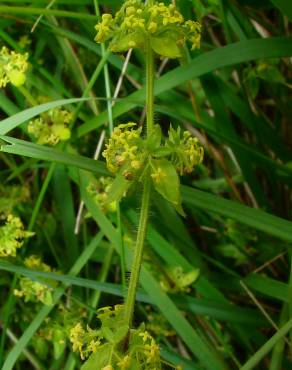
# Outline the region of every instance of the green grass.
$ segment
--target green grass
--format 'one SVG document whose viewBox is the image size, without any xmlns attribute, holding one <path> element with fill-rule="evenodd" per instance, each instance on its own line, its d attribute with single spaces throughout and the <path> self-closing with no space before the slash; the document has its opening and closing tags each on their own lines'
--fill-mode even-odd
<svg viewBox="0 0 292 370">
<path fill-rule="evenodd" d="M 135 327 L 144 322 L 160 346 L 162 358 L 173 365 L 180 365 L 185 369 L 260 369 L 279 370 L 292 368 L 291 345 L 292 312 L 291 257 L 292 228 L 291 213 L 292 158 L 291 111 L 291 60 L 292 55 L 291 14 L 292 8 L 288 1 L 181 0 L 176 2 L 186 19 L 200 19 L 203 25 L 202 43 L 199 51 L 186 50 L 184 61 L 155 59 L 156 70 L 165 63 L 154 84 L 155 120 L 166 134 L 170 124 L 190 130 L 204 145 L 205 159 L 192 174 L 183 176 L 181 190 L 186 218 L 182 217 L 159 194 L 152 191 L 149 222 L 134 319 Z M 57 1 L 47 9 L 48 2 L 8 0 L 0 4 L 0 45 L 29 55 L 29 69 L 24 89 L 9 84 L 0 91 L 0 249 L 5 246 L 1 233 L 6 216 L 10 213 L 20 217 L 26 229 L 36 234 L 25 241 L 15 258 L 0 258 L 0 366 L 3 370 L 22 369 L 80 369 L 83 362 L 73 350 L 69 338 L 69 330 L 80 321 L 94 328 L 98 325 L 95 313 L 98 308 L 124 303 L 128 281 L 121 276 L 121 271 L 129 271 L 133 257 L 133 243 L 137 234 L 143 184 L 139 183 L 129 197 L 121 199 L 117 212 L 104 213 L 87 187 L 102 176 L 111 176 L 101 155 L 97 160 L 93 159 L 98 143 L 104 149 L 103 135 L 108 138 L 114 126 L 131 121 L 142 123 L 146 89 L 144 56 L 135 49 L 125 70 L 125 55 L 117 55 L 94 42 L 94 26 L 98 19 L 95 1 Z M 67 109 L 73 116 L 70 139 L 54 147 L 38 143 L 28 132 L 28 122 L 55 108 Z M 24 276 L 34 282 L 43 282 L 52 293 L 52 305 L 29 301 L 13 295 Z M 33 270 L 24 265 L 24 259 L 31 255 L 39 255 L 52 271 Z M 172 274 L 179 267 L 186 281 L 188 273 L 199 272 L 199 277 L 182 288 Z M 100 13 L 117 9 L 123 1 L 99 0 Z M 61 326 L 65 336 L 63 350 L 59 353 L 60 342 L 51 334 Z M 119 93 L 114 92 L 122 73 L 123 80 Z M 31 29 L 40 15 L 42 16 L 33 33 Z M 11 332 L 18 340 L 13 342 Z M 19 40 L 24 35 L 28 41 Z M 82 210 L 79 222 L 77 215 Z"/>
</svg>

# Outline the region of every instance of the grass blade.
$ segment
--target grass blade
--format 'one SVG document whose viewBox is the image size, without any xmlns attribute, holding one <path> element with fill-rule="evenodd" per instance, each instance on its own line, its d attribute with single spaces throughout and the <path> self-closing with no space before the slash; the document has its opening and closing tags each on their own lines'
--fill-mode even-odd
<svg viewBox="0 0 292 370">
<path fill-rule="evenodd" d="M 0 121 L 0 135 L 6 135 L 10 131 L 23 123 L 40 114 L 51 109 L 64 105 L 71 104 L 82 101 L 89 100 L 91 98 L 73 98 L 71 99 L 64 99 L 51 102 L 39 105 L 22 111 L 17 113 L 12 116 Z"/>
<path fill-rule="evenodd" d="M 6 136 L 0 135 L 0 139 L 1 139 L 9 143 L 9 145 L 0 145 L 0 151 L 38 159 L 43 160 L 64 164 L 70 166 L 75 166 L 92 172 L 96 172 L 100 174 L 108 175 L 108 172 L 103 162 L 96 161 L 92 159 L 74 154 L 71 154 L 58 149 L 48 147 L 41 145 L 36 144 Z"/>
<path fill-rule="evenodd" d="M 285 325 L 277 331 L 277 333 L 272 336 L 255 354 L 242 366 L 241 370 L 248 370 L 252 369 L 268 354 L 281 338 L 282 338 L 291 330 L 292 326 L 292 320 L 289 320 Z"/>
</svg>

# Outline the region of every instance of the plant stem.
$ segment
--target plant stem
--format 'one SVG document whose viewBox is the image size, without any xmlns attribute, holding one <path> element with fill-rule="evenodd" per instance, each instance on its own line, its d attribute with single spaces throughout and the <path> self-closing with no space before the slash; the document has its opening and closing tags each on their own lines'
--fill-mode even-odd
<svg viewBox="0 0 292 370">
<path fill-rule="evenodd" d="M 154 93 L 153 89 L 154 83 L 154 70 L 153 55 L 153 51 L 150 44 L 150 39 L 147 40 L 146 57 L 146 98 L 147 120 L 147 136 L 149 136 L 153 128 L 154 114 Z"/>
<path fill-rule="evenodd" d="M 25 98 L 30 105 L 33 106 L 38 105 L 38 103 L 26 88 L 25 86 L 21 86 L 17 87 L 18 89 Z"/>
<path fill-rule="evenodd" d="M 125 316 L 126 324 L 130 327 L 132 323 L 137 286 L 138 286 L 140 272 L 142 261 L 144 244 L 148 220 L 151 189 L 151 180 L 147 173 L 146 174 L 143 190 L 141 210 L 138 229 L 138 233 L 136 242 L 129 286 L 125 307 Z M 153 52 L 150 44 L 150 40 L 148 39 L 146 51 L 146 92 L 147 136 L 149 137 L 153 129 L 154 107 L 154 94 L 153 90 L 154 82 L 154 69 Z M 153 1 L 149 1 L 149 5 L 153 5 Z"/>
<path fill-rule="evenodd" d="M 151 186 L 150 178 L 148 176 L 145 180 L 142 199 L 142 204 L 139 223 L 138 233 L 135 247 L 134 258 L 132 266 L 130 281 L 126 302 L 125 307 L 125 317 L 126 323 L 129 327 L 131 326 L 134 309 L 135 299 L 137 287 L 139 279 L 140 270 L 142 262 L 143 249 L 148 219 L 148 214 L 150 198 Z"/>
</svg>

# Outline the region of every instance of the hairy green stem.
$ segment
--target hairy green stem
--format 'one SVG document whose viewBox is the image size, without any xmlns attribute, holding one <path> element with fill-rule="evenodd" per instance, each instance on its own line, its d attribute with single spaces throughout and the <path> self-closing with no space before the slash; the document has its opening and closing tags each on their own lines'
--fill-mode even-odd
<svg viewBox="0 0 292 370">
<path fill-rule="evenodd" d="M 153 55 L 153 51 L 150 44 L 150 39 L 147 40 L 146 57 L 146 100 L 147 118 L 146 116 L 147 122 L 147 135 L 149 136 L 153 128 L 154 120 L 154 93 L 153 89 L 154 83 L 154 68 Z"/>
<path fill-rule="evenodd" d="M 38 103 L 26 88 L 25 86 L 19 86 L 18 89 L 25 98 L 30 105 L 33 106 L 38 105 Z"/>
<path fill-rule="evenodd" d="M 131 326 L 134 309 L 135 299 L 136 293 L 142 261 L 143 251 L 148 219 L 148 214 L 150 198 L 151 189 L 151 185 L 150 178 L 146 178 L 143 189 L 142 204 L 139 223 L 138 233 L 135 248 L 130 280 L 128 292 L 126 300 L 125 309 L 125 319 L 126 323 L 129 327 Z"/>
</svg>

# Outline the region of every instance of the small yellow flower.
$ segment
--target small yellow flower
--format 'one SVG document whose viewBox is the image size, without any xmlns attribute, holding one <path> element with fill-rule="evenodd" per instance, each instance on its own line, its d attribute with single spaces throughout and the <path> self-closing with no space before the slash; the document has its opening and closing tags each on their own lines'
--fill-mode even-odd
<svg viewBox="0 0 292 370">
<path fill-rule="evenodd" d="M 151 339 L 151 344 L 145 344 L 144 347 L 144 353 L 147 358 L 147 361 L 145 362 L 149 363 L 154 362 L 159 360 L 160 356 L 159 347 L 155 342 L 155 341 L 152 337 Z"/>
<path fill-rule="evenodd" d="M 121 359 L 117 364 L 119 366 L 119 370 L 125 370 L 129 369 L 129 368 L 131 364 L 131 357 L 128 355 L 127 355 Z"/>
<path fill-rule="evenodd" d="M 156 171 L 157 172 L 152 173 L 151 176 L 156 183 L 162 182 L 161 181 L 165 176 L 166 178 L 166 175 L 161 168 L 162 167 L 158 167 Z"/>
<path fill-rule="evenodd" d="M 144 343 L 149 339 L 151 339 L 151 335 L 146 331 L 139 333 L 139 336 L 143 338 L 142 339 Z"/>
<path fill-rule="evenodd" d="M 91 352 L 95 353 L 100 346 L 101 342 L 98 340 L 94 341 L 96 340 L 91 340 L 88 346 L 88 350 Z"/>
<path fill-rule="evenodd" d="M 83 339 L 85 335 L 85 331 L 82 326 L 81 323 L 77 323 L 70 331 L 70 340 L 72 344 L 73 348 L 74 353 L 75 352 L 80 351 L 78 352 L 82 353 L 83 341 Z"/>
</svg>

